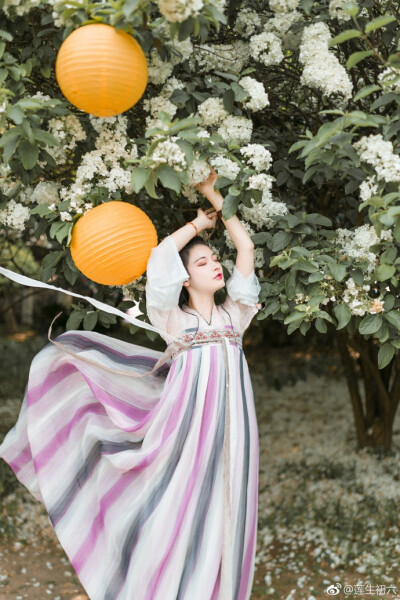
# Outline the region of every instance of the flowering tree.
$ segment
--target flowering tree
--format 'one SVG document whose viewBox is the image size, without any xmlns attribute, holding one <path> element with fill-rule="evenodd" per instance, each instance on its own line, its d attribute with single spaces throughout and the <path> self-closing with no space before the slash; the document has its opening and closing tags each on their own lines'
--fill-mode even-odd
<svg viewBox="0 0 400 600">
<path fill-rule="evenodd" d="M 224 195 L 223 218 L 237 214 L 255 242 L 255 264 L 262 286 L 257 322 L 272 317 L 286 325 L 289 334 L 298 329 L 304 336 L 313 324 L 321 334 L 333 326 L 345 365 L 359 445 L 391 448 L 393 422 L 400 396 L 400 326 L 398 286 L 399 203 L 400 161 L 396 139 L 399 128 L 400 54 L 397 48 L 397 5 L 391 1 L 297 0 L 241 1 L 213 0 L 72 0 L 2 0 L 0 117 L 2 158 L 0 221 L 6 234 L 23 243 L 28 239 L 48 249 L 40 268 L 40 279 L 76 287 L 82 278 L 71 258 L 69 247 L 73 225 L 88 209 L 117 198 L 140 206 L 152 219 L 161 238 L 183 224 L 205 200 L 194 186 L 208 176 L 211 165 L 219 175 L 216 185 Z M 54 77 L 55 58 L 62 41 L 80 24 L 105 22 L 133 35 L 147 54 L 150 81 L 143 97 L 132 109 L 117 117 L 97 118 L 76 109 L 63 98 Z M 67 328 L 95 328 L 97 321 L 108 327 L 116 317 L 78 304 L 68 319 Z M 234 245 L 220 222 L 209 239 L 229 277 L 234 263 Z M 125 296 L 140 301 L 139 308 L 145 313 L 144 276 L 120 289 Z M 358 388 L 354 356 L 358 357 L 365 385 L 365 403 Z M 99 298 L 115 303 L 115 289 L 98 285 Z"/>
</svg>

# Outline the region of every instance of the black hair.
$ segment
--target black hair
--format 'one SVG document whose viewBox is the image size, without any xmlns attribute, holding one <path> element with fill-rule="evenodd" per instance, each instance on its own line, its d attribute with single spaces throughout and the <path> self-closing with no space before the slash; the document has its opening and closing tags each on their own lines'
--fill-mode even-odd
<svg viewBox="0 0 400 600">
<path fill-rule="evenodd" d="M 189 260 L 190 251 L 195 245 L 199 244 L 204 245 L 210 248 L 209 244 L 200 236 L 196 235 L 178 252 L 185 268 L 187 267 Z M 198 315 L 185 309 L 185 305 L 190 308 L 188 303 L 189 299 L 189 294 L 185 286 L 182 286 L 178 302 L 179 307 L 186 313 L 191 314 L 197 318 L 197 328 L 196 333 L 198 332 L 199 326 L 199 320 Z M 233 328 L 231 316 L 229 312 L 222 306 L 223 310 L 228 314 L 230 320 L 232 331 Z M 235 344 L 237 345 L 236 339 Z"/>
<path fill-rule="evenodd" d="M 209 249 L 209 245 L 201 236 L 195 235 L 179 252 L 180 256 L 184 266 L 186 268 L 189 262 L 190 249 L 199 244 L 207 246 Z M 182 285 L 182 289 L 179 297 L 178 304 L 181 309 L 184 304 L 188 304 L 189 299 L 189 295 L 186 287 Z"/>
</svg>

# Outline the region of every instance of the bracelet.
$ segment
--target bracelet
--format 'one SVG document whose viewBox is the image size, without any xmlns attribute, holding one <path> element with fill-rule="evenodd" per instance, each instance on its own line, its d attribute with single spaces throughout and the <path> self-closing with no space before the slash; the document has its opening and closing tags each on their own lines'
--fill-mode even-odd
<svg viewBox="0 0 400 600">
<path fill-rule="evenodd" d="M 198 230 L 196 226 L 193 222 L 187 222 L 186 225 L 188 224 L 192 225 L 195 229 L 196 233 L 197 236 L 198 234 Z"/>
</svg>

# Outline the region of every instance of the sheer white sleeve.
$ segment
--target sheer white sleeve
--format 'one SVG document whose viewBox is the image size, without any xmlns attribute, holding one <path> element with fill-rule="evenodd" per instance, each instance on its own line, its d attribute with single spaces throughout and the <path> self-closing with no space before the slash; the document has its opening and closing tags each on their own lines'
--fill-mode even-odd
<svg viewBox="0 0 400 600">
<path fill-rule="evenodd" d="M 168 331 L 168 321 L 174 311 L 179 310 L 178 301 L 183 282 L 190 277 L 184 266 L 182 261 L 176 244 L 174 240 L 171 236 L 167 236 L 164 240 L 151 250 L 146 269 L 147 279 L 145 288 L 146 296 L 147 314 L 152 324 L 156 327 Z"/>
<path fill-rule="evenodd" d="M 232 274 L 226 282 L 227 294 L 226 300 L 223 304 L 224 308 L 230 313 L 232 319 L 233 325 L 235 325 L 242 335 L 250 324 L 254 316 L 259 309 L 256 305 L 258 302 L 261 286 L 255 273 L 254 268 L 250 275 L 246 277 L 239 271 L 235 264 Z"/>
</svg>

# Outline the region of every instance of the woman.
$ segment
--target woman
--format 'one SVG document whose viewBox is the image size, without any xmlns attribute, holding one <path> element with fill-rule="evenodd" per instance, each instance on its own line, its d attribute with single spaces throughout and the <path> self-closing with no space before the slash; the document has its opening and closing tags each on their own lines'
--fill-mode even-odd
<svg viewBox="0 0 400 600">
<path fill-rule="evenodd" d="M 95 332 L 69 331 L 59 336 L 34 356 L 19 419 L 0 447 L 0 456 L 8 462 L 19 480 L 46 506 L 52 526 L 91 600 L 249 600 L 253 581 L 257 526 L 259 445 L 251 379 L 241 345 L 242 336 L 256 312 L 260 285 L 254 273 L 253 244 L 236 215 L 224 222 L 238 250 L 234 272 L 226 283 L 228 295 L 221 306 L 214 303 L 214 293 L 224 285 L 221 264 L 198 233 L 214 224 L 224 198 L 212 188 L 217 177 L 213 171 L 207 180 L 196 187 L 209 198 L 215 209 L 198 210 L 198 217 L 171 234 L 152 250 L 147 265 L 146 299 L 149 318 L 167 340 L 171 335 L 183 343 L 170 343 L 165 354 Z"/>
</svg>

